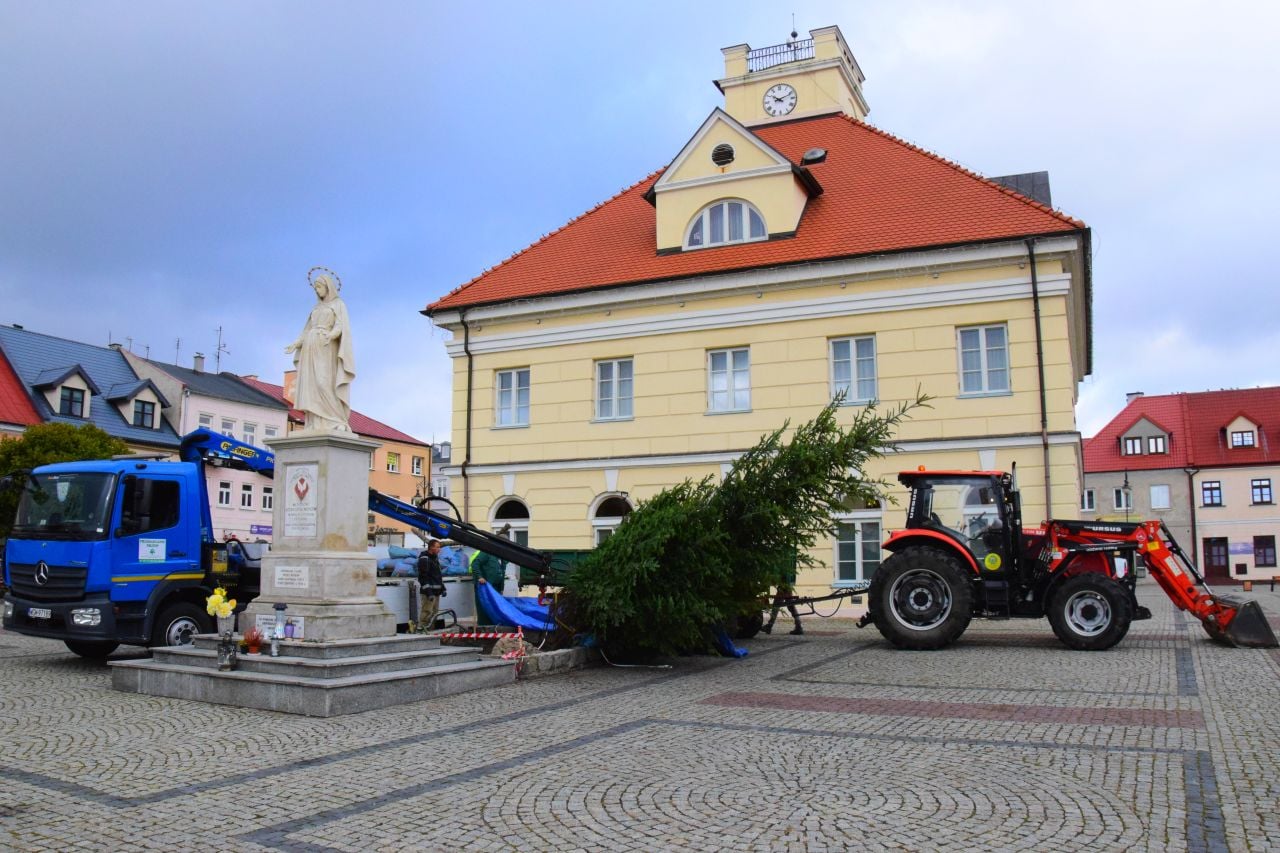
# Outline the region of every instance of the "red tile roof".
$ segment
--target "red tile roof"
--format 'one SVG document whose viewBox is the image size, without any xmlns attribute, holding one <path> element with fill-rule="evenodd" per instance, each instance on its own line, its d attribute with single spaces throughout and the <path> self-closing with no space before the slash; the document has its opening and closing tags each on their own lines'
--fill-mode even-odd
<svg viewBox="0 0 1280 853">
<path fill-rule="evenodd" d="M 1280 463 L 1280 387 L 1186 393 L 1136 397 L 1094 437 L 1086 440 L 1084 447 L 1085 472 L 1090 473 L 1110 471 L 1196 467 L 1201 468 Z M 1169 433 L 1168 454 L 1123 455 L 1121 438 L 1136 422 L 1145 417 Z M 1231 448 L 1226 428 L 1241 415 L 1257 426 L 1256 445 L 1251 448 Z"/>
<path fill-rule="evenodd" d="M 352 410 L 349 421 L 352 431 L 363 436 L 429 447 L 430 445 L 379 421 Z M 241 379 L 253 387 L 289 406 L 283 386 L 269 383 L 252 376 L 242 376 Z M 288 416 L 291 422 L 301 424 L 306 420 L 302 412 L 291 407 Z"/>
<path fill-rule="evenodd" d="M 662 255 L 656 253 L 655 209 L 643 198 L 661 169 L 428 306 L 427 312 L 604 287 L 737 270 L 1080 230 L 1086 225 L 873 127 L 843 115 L 831 115 L 753 129 L 757 136 L 796 164 L 808 148 L 827 148 L 827 161 L 808 167 L 825 192 L 810 200 L 794 237 Z"/>
<path fill-rule="evenodd" d="M 0 352 L 0 423 L 28 426 L 39 424 L 41 420 L 26 392 L 25 387 L 2 352 Z"/>
</svg>

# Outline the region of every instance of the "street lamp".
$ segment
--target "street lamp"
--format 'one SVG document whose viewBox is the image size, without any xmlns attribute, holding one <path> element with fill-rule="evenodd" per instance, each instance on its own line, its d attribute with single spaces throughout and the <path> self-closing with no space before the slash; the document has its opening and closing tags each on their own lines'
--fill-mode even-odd
<svg viewBox="0 0 1280 853">
<path fill-rule="evenodd" d="M 1125 512 L 1125 521 L 1129 522 L 1132 503 L 1132 490 L 1126 470 L 1122 487 L 1122 492 L 1124 496 Z"/>
</svg>

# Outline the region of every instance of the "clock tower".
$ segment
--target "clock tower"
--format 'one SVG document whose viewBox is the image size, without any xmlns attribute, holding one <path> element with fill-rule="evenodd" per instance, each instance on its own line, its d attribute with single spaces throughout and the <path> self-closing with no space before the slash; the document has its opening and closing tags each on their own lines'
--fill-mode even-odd
<svg viewBox="0 0 1280 853">
<path fill-rule="evenodd" d="M 791 41 L 755 50 L 745 44 L 724 48 L 725 77 L 715 82 L 725 96 L 725 112 L 746 126 L 840 112 L 859 120 L 864 119 L 870 110 L 860 90 L 864 77 L 838 27 L 833 26 L 811 30 L 809 39 L 798 40 L 793 31 Z"/>
</svg>

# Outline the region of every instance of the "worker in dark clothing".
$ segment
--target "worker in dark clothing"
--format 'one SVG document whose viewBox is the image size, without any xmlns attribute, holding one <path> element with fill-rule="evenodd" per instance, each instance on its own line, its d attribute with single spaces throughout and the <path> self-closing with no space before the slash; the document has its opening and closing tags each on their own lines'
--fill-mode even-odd
<svg viewBox="0 0 1280 853">
<path fill-rule="evenodd" d="M 794 587 L 796 580 L 795 562 L 793 558 L 782 570 L 779 575 L 779 581 L 771 606 L 771 614 L 767 623 L 761 630 L 766 634 L 770 633 L 778 615 L 780 609 L 785 606 L 790 613 L 794 621 L 794 627 L 790 634 L 795 635 L 804 634 L 800 618 L 794 603 Z"/>
<path fill-rule="evenodd" d="M 420 553 L 417 563 L 418 580 L 420 588 L 419 618 L 417 628 L 418 632 L 425 633 L 433 629 L 439 610 L 440 598 L 446 595 L 439 555 L 441 548 L 440 540 L 432 539 L 425 550 Z"/>
</svg>

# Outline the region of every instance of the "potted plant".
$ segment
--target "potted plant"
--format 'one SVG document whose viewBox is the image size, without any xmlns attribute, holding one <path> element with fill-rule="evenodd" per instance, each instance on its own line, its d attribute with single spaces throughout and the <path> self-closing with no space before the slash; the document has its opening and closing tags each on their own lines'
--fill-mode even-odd
<svg viewBox="0 0 1280 853">
<path fill-rule="evenodd" d="M 247 650 L 249 654 L 258 654 L 263 640 L 263 635 L 260 629 L 256 625 L 248 628 L 243 634 L 243 638 L 247 646 Z"/>
</svg>

